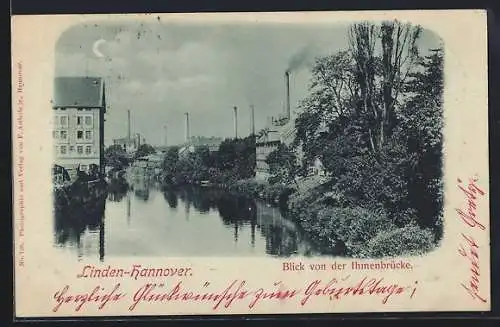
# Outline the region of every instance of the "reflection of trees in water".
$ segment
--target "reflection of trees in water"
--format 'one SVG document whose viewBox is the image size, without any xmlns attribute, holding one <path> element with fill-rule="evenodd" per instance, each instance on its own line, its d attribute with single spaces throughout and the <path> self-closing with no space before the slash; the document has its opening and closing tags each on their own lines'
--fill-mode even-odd
<svg viewBox="0 0 500 327">
<path fill-rule="evenodd" d="M 87 231 L 93 234 L 99 233 L 98 243 L 100 259 L 103 260 L 104 256 L 104 220 L 105 198 L 90 202 L 83 205 L 75 201 L 66 206 L 55 211 L 54 216 L 54 228 L 55 244 L 62 246 L 75 246 L 80 250 L 82 246 L 82 236 Z"/>
<path fill-rule="evenodd" d="M 171 208 L 178 206 L 177 200 L 180 200 L 185 203 L 187 212 L 192 207 L 200 212 L 207 212 L 212 209 L 217 211 L 223 224 L 233 229 L 233 235 L 235 242 L 239 241 L 242 227 L 250 227 L 251 246 L 255 245 L 256 230 L 260 229 L 260 235 L 265 239 L 266 245 L 266 253 L 270 255 L 279 256 L 288 256 L 299 253 L 305 255 L 309 255 L 313 252 L 310 244 L 301 231 L 294 223 L 283 218 L 278 208 L 270 207 L 265 204 L 240 196 L 235 195 L 215 188 L 191 187 L 182 187 L 178 188 L 169 188 L 163 190 L 165 200 L 168 202 Z"/>
<path fill-rule="evenodd" d="M 302 230 L 293 222 L 283 217 L 279 209 L 274 207 L 270 207 L 264 204 L 260 203 L 258 207 L 258 223 L 262 236 L 266 238 L 266 253 L 277 256 L 289 256 L 295 254 L 307 256 L 313 255 L 315 250 L 311 243 L 307 238 Z"/>
<path fill-rule="evenodd" d="M 170 208 L 175 209 L 176 209 L 178 205 L 178 201 L 177 194 L 173 191 L 168 189 L 164 189 L 166 190 L 163 190 L 163 194 L 164 198 L 167 202 Z"/>
<path fill-rule="evenodd" d="M 115 202 L 120 202 L 126 195 L 129 189 L 129 186 L 127 182 L 124 177 L 120 177 L 118 178 L 114 178 L 109 181 L 108 186 L 108 200 Z"/>
</svg>

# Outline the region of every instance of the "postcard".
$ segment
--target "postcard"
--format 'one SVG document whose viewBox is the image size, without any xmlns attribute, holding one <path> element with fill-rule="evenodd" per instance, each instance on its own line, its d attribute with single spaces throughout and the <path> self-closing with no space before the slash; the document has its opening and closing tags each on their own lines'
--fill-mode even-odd
<svg viewBox="0 0 500 327">
<path fill-rule="evenodd" d="M 487 44 L 486 11 L 477 10 L 440 10 L 426 11 L 133 14 L 16 16 L 12 18 L 12 91 L 15 302 L 15 317 L 157 316 L 251 314 L 411 312 L 424 311 L 490 311 L 490 277 Z"/>
</svg>

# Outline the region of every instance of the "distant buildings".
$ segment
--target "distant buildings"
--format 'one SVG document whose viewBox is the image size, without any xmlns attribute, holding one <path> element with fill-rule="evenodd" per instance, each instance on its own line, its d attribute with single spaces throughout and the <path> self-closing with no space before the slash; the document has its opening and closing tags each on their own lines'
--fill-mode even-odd
<svg viewBox="0 0 500 327">
<path fill-rule="evenodd" d="M 104 174 L 104 116 L 106 108 L 105 84 L 103 79 L 98 77 L 56 77 L 54 85 L 53 112 L 53 132 L 55 159 L 55 164 L 64 168 L 73 176 L 78 168 L 84 171 L 88 170 L 92 165 L 97 165 L 100 172 Z"/>
<path fill-rule="evenodd" d="M 114 145 L 118 145 L 123 148 L 124 152 L 125 151 L 129 154 L 135 153 L 141 144 L 145 143 L 141 141 L 141 135 L 137 133 L 134 138 L 130 137 L 126 137 L 115 139 L 113 139 L 113 143 Z"/>
<path fill-rule="evenodd" d="M 275 126 L 270 126 L 262 131 L 259 135 L 256 136 L 256 159 L 255 174 L 255 178 L 261 180 L 266 180 L 270 177 L 269 166 L 266 161 L 268 156 L 272 151 L 276 150 L 281 142 L 279 133 Z"/>
<path fill-rule="evenodd" d="M 154 153 L 141 157 L 137 158 L 132 164 L 132 175 L 138 175 L 146 173 L 153 174 L 157 175 L 160 174 L 165 155 L 161 153 Z"/>
<path fill-rule="evenodd" d="M 210 137 L 196 136 L 194 137 L 190 137 L 188 142 L 182 146 L 179 150 L 179 156 L 184 156 L 189 153 L 193 153 L 197 149 L 201 147 L 207 147 L 211 153 L 219 151 L 219 147 L 223 140 L 222 138 L 214 137 Z"/>
<path fill-rule="evenodd" d="M 278 148 L 281 143 L 288 147 L 292 144 L 296 136 L 295 121 L 285 116 L 281 115 L 276 118 L 272 118 L 268 124 L 256 138 L 256 157 L 255 178 L 261 180 L 267 180 L 270 176 L 269 166 L 266 161 L 270 153 Z M 325 175 L 324 167 L 320 159 L 316 158 L 312 164 L 307 168 L 307 176 L 317 175 L 321 176 Z M 303 154 L 300 147 L 296 151 L 297 159 L 299 163 L 303 160 Z"/>
<path fill-rule="evenodd" d="M 294 139 L 295 135 L 295 130 L 294 121 L 286 115 L 281 114 L 276 118 L 272 116 L 266 127 L 256 136 L 256 157 L 255 178 L 261 180 L 266 180 L 270 175 L 269 166 L 266 161 L 270 153 L 277 149 L 280 143 L 290 146 Z"/>
<path fill-rule="evenodd" d="M 136 133 L 133 137 L 131 130 L 131 111 L 127 109 L 127 136 L 122 138 L 113 139 L 113 145 L 119 145 L 125 151 L 130 155 L 134 154 L 136 152 L 140 145 L 145 143 L 145 141 L 139 133 Z"/>
</svg>

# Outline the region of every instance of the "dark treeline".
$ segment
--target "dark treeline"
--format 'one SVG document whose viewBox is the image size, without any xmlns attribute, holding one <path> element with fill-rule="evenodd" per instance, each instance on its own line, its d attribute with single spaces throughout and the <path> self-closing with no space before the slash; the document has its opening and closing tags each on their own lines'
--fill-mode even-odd
<svg viewBox="0 0 500 327">
<path fill-rule="evenodd" d="M 170 147 L 166 153 L 163 165 L 163 181 L 167 184 L 175 185 L 188 184 L 197 184 L 203 181 L 207 181 L 213 184 L 222 185 L 229 185 L 239 180 L 254 177 L 255 159 L 255 137 L 251 136 L 241 139 L 225 139 L 220 145 L 217 151 L 211 152 L 207 146 L 197 146 L 190 150 L 186 150 L 179 154 L 180 147 Z"/>
</svg>

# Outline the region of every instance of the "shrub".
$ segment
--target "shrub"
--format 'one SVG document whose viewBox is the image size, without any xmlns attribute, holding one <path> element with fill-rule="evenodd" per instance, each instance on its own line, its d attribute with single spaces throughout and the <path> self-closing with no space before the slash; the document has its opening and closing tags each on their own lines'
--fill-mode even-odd
<svg viewBox="0 0 500 327">
<path fill-rule="evenodd" d="M 369 241 L 365 250 L 365 255 L 371 257 L 384 257 L 407 256 L 412 256 L 421 255 L 429 251 L 435 247 L 434 238 L 434 234 L 429 230 L 421 228 L 415 225 L 409 225 L 407 226 L 386 231 L 382 230 L 372 239 Z"/>
<path fill-rule="evenodd" d="M 345 255 L 354 256 L 360 256 L 367 243 L 381 231 L 393 230 L 394 226 L 385 213 L 381 210 L 370 210 L 359 207 L 349 208 L 345 208 L 327 207 L 319 212 L 317 217 L 318 221 L 324 230 L 322 234 L 329 238 L 329 243 L 332 243 L 332 240 L 336 240 L 337 244 L 336 246 L 344 249 Z"/>
<path fill-rule="evenodd" d="M 291 195 L 289 202 L 289 211 L 292 217 L 298 221 L 306 232 L 330 253 L 351 256 L 362 256 L 368 242 L 380 232 L 394 229 L 395 226 L 383 210 L 368 209 L 357 206 L 353 207 L 340 207 L 330 205 L 332 195 L 328 195 L 328 193 L 318 194 L 318 189 L 305 193 L 295 193 Z"/>
</svg>

